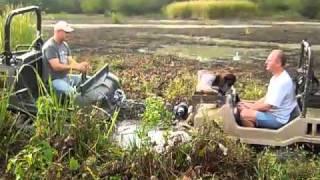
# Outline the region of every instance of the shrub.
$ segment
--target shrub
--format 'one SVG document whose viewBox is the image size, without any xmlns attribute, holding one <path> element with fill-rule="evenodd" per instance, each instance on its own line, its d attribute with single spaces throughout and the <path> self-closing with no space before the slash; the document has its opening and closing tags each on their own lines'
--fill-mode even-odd
<svg viewBox="0 0 320 180">
<path fill-rule="evenodd" d="M 216 0 L 212 1 L 197 1 L 179 2 L 175 2 L 170 4 L 166 7 L 165 12 L 169 18 L 200 18 L 211 19 L 225 17 L 243 16 L 247 16 L 254 15 L 257 10 L 257 6 L 255 3 L 243 0 L 237 1 L 229 0 L 231 1 L 219 1 Z"/>
</svg>

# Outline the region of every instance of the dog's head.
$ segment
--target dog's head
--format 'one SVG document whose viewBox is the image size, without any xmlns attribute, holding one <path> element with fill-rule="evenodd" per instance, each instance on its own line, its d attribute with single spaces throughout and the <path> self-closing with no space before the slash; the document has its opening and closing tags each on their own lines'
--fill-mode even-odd
<svg viewBox="0 0 320 180">
<path fill-rule="evenodd" d="M 217 75 L 215 79 L 212 84 L 213 87 L 218 87 L 219 93 L 222 93 L 220 94 L 225 95 L 235 83 L 236 81 L 236 76 L 232 74 L 228 73 L 229 74 L 221 74 Z"/>
</svg>

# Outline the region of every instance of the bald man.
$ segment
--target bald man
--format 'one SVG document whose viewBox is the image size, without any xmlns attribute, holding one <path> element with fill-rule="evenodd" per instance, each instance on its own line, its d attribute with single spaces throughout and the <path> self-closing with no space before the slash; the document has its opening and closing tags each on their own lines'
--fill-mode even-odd
<svg viewBox="0 0 320 180">
<path fill-rule="evenodd" d="M 240 111 L 240 116 L 242 125 L 248 127 L 257 127 L 264 128 L 277 129 L 281 127 L 289 121 L 290 115 L 291 113 L 297 105 L 297 101 L 295 95 L 295 86 L 291 78 L 287 72 L 284 68 L 286 62 L 286 58 L 282 50 L 273 50 L 268 57 L 265 63 L 266 70 L 272 73 L 272 77 L 269 84 L 266 96 L 256 102 L 252 103 L 241 102 L 238 104 L 238 108 Z"/>
</svg>

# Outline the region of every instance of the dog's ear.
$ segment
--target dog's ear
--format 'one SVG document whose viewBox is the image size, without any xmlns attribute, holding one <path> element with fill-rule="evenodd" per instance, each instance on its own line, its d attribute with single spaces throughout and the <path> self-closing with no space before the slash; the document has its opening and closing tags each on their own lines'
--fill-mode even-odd
<svg viewBox="0 0 320 180">
<path fill-rule="evenodd" d="M 224 79 L 223 77 L 224 81 L 224 84 L 227 84 L 229 86 L 235 85 L 234 84 L 236 81 L 236 76 L 232 74 L 228 74 L 224 75 Z"/>
<path fill-rule="evenodd" d="M 216 74 L 218 75 L 214 75 L 216 76 L 213 82 L 212 81 L 212 86 L 220 86 L 221 81 L 222 83 L 222 78 L 220 74 Z"/>
<path fill-rule="evenodd" d="M 229 91 L 231 87 L 232 87 L 236 80 L 236 79 L 235 75 L 231 74 L 225 74 L 223 77 L 222 83 L 221 81 L 219 87 L 219 92 L 223 95 L 225 95 L 227 91 Z"/>
</svg>

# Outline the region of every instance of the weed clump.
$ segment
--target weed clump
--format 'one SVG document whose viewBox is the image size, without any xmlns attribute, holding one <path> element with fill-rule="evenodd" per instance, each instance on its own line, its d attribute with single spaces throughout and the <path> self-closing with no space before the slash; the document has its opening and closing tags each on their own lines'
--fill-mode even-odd
<svg viewBox="0 0 320 180">
<path fill-rule="evenodd" d="M 187 98 L 185 99 L 190 99 L 193 94 L 195 90 L 196 84 L 196 76 L 193 74 L 189 72 L 185 71 L 181 71 L 174 79 L 170 81 L 164 93 L 165 98 L 169 101 L 172 102 L 175 100 L 182 99 Z"/>
<path fill-rule="evenodd" d="M 47 176 L 49 168 L 52 164 L 54 158 L 57 153 L 55 149 L 50 146 L 50 144 L 45 141 L 39 141 L 32 145 L 28 145 L 21 151 L 15 156 L 9 160 L 9 162 L 7 166 L 7 172 L 11 172 L 15 175 L 16 179 L 40 179 Z"/>
<path fill-rule="evenodd" d="M 258 154 L 257 161 L 257 167 L 256 169 L 258 178 L 261 179 L 267 179 L 265 178 L 272 179 L 318 179 L 319 177 L 320 168 L 319 164 L 319 160 L 317 156 L 308 152 L 307 152 L 300 148 L 293 149 L 289 149 L 275 150 L 268 149 Z"/>
</svg>

